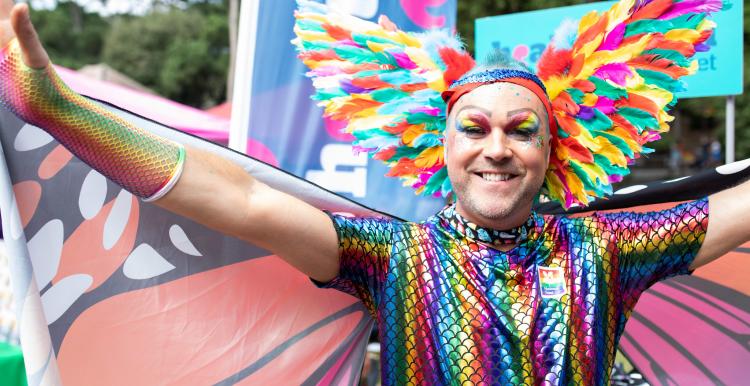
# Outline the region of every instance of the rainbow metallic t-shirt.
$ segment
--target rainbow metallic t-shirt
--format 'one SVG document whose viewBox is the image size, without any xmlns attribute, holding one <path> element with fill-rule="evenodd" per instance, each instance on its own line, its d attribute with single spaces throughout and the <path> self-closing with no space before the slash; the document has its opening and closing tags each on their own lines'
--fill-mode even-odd
<svg viewBox="0 0 750 386">
<path fill-rule="evenodd" d="M 436 385 L 577 384 L 608 384 L 617 344 L 628 317 L 641 293 L 657 281 L 677 274 L 686 274 L 704 238 L 708 222 L 708 202 L 706 198 L 663 211 L 646 213 L 619 212 L 577 217 L 531 215 L 527 232 L 519 244 L 508 252 L 502 252 L 457 230 L 446 214 L 454 212 L 450 207 L 420 224 L 379 218 L 350 218 L 332 215 L 339 236 L 341 261 L 339 276 L 325 285 L 353 294 L 361 299 L 377 321 L 381 346 L 383 385 L 426 384 Z M 483 230 L 470 224 L 473 230 Z"/>
</svg>

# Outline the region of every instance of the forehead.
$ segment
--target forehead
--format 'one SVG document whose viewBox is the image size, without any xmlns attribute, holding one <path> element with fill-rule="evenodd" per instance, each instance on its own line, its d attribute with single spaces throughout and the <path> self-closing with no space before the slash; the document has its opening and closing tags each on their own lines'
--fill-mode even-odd
<svg viewBox="0 0 750 386">
<path fill-rule="evenodd" d="M 537 95 L 530 90 L 522 86 L 513 83 L 501 82 L 484 85 L 478 87 L 460 97 L 451 110 L 450 115 L 454 115 L 466 107 L 474 107 L 492 112 L 493 116 L 497 114 L 504 117 L 505 113 L 521 109 L 533 109 L 539 117 L 543 117 L 545 112 L 543 104 Z"/>
</svg>

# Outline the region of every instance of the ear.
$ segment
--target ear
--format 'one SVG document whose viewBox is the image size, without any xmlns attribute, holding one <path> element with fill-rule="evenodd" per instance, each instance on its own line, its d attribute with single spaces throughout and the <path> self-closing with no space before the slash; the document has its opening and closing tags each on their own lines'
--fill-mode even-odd
<svg viewBox="0 0 750 386">
<path fill-rule="evenodd" d="M 549 127 L 549 124 L 547 124 L 547 134 L 546 138 L 547 146 L 547 153 L 546 158 L 549 164 L 549 162 L 551 154 L 551 150 L 553 142 L 552 139 L 553 139 L 552 132 L 551 132 L 553 128 Z M 557 130 L 557 126 L 556 125 L 555 130 Z M 557 124 L 556 120 L 554 124 Z M 546 121 L 549 122 L 549 120 Z"/>
<path fill-rule="evenodd" d="M 549 168 L 550 157 L 551 155 L 552 140 L 552 136 L 548 136 L 546 140 L 547 144 L 546 155 L 546 160 Z"/>
</svg>

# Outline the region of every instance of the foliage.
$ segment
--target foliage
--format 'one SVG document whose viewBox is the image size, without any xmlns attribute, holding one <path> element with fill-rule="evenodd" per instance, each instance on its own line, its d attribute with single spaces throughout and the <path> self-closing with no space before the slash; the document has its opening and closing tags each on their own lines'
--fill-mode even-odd
<svg viewBox="0 0 750 386">
<path fill-rule="evenodd" d="M 31 15 L 32 20 L 37 28 L 38 33 L 47 50 L 56 63 L 66 67 L 79 68 L 87 64 L 96 63 L 100 61 L 105 36 L 109 28 L 109 22 L 98 14 L 85 12 L 79 5 L 71 1 L 60 1 L 54 9 L 48 9 L 34 10 Z"/>
<path fill-rule="evenodd" d="M 502 1 L 488 0 L 458 0 L 457 30 L 467 43 L 470 52 L 474 52 L 474 22 L 477 18 L 556 7 L 587 3 L 593 1 L 573 0 L 506 0 Z M 680 101 L 677 106 L 676 116 L 680 116 L 681 126 L 688 129 L 682 132 L 692 133 L 694 138 L 702 136 L 712 136 L 723 138 L 725 123 L 725 97 L 714 97 L 710 98 L 700 98 Z M 736 159 L 750 158 L 750 97 L 745 93 L 736 97 L 736 117 L 735 121 L 736 131 Z M 750 59 L 750 7 L 744 6 L 744 59 L 746 64 Z M 750 66 L 744 65 L 744 90 L 750 89 Z M 665 146 L 666 142 L 657 142 L 658 146 Z"/>
<path fill-rule="evenodd" d="M 57 1 L 55 9 L 34 11 L 32 17 L 42 40 L 56 63 L 73 68 L 103 61 L 168 98 L 199 107 L 217 104 L 224 100 L 228 61 L 227 0 L 154 0 L 152 11 L 141 17 L 120 15 L 105 18 L 95 13 L 87 13 L 73 1 Z M 481 17 L 578 4 L 588 1 L 578 0 L 458 0 L 458 31 L 467 41 L 469 50 L 473 52 L 474 20 Z M 686 100 L 679 103 L 677 113 L 683 127 L 690 127 L 692 131 L 722 137 L 724 132 L 725 97 Z M 737 159 L 750 157 L 750 97 L 744 94 L 736 97 Z M 744 6 L 745 63 L 749 60 L 750 24 L 750 7 Z M 745 66 L 745 86 L 750 85 L 750 68 Z M 90 0 L 104 3 L 108 0 Z"/>
<path fill-rule="evenodd" d="M 228 61 L 228 43 L 227 6 L 224 1 L 210 0 L 156 0 L 150 12 L 143 16 L 123 15 L 104 17 L 96 13 L 87 12 L 73 1 L 58 1 L 53 9 L 35 9 L 31 16 L 41 39 L 54 62 L 63 66 L 77 69 L 85 65 L 103 62 L 168 98 L 197 107 L 204 107 L 224 102 Z"/>
<path fill-rule="evenodd" d="M 228 59 L 228 34 L 226 18 L 226 9 L 220 4 L 201 4 L 191 6 L 184 10 L 172 7 L 150 13 L 141 17 L 121 16 L 114 19 L 111 30 L 107 36 L 103 53 L 103 59 L 114 68 L 127 74 L 143 84 L 154 89 L 165 97 L 195 106 L 202 107 L 218 103 L 223 100 Z"/>
</svg>

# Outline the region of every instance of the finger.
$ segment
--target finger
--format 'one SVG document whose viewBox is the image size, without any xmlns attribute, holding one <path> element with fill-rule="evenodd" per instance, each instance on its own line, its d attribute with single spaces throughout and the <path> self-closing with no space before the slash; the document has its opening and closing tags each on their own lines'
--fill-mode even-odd
<svg viewBox="0 0 750 386">
<path fill-rule="evenodd" d="M 23 54 L 23 58 L 26 65 L 33 68 L 43 68 L 47 66 L 49 59 L 30 20 L 28 6 L 25 4 L 18 4 L 11 11 L 11 22 Z"/>
</svg>

